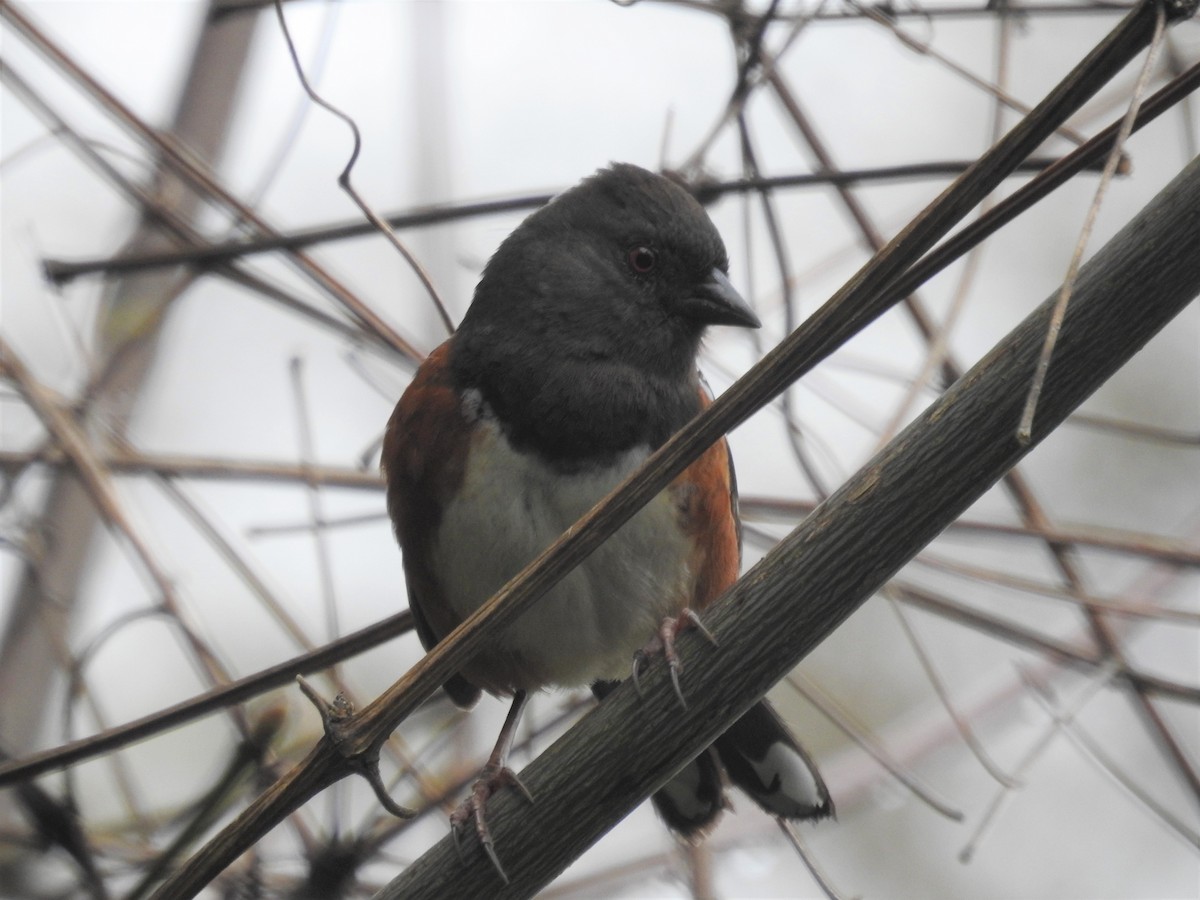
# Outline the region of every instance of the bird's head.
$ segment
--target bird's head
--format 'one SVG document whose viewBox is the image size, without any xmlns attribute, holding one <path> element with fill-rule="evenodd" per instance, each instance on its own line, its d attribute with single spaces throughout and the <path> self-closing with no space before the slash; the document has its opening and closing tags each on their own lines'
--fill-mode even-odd
<svg viewBox="0 0 1200 900">
<path fill-rule="evenodd" d="M 629 164 L 613 164 L 581 182 L 526 219 L 501 245 L 487 266 L 460 331 L 466 340 L 514 341 L 545 356 L 612 359 L 664 373 L 692 370 L 700 339 L 708 325 L 760 326 L 758 318 L 728 280 L 728 257 L 720 235 L 700 204 L 682 186 L 667 178 Z"/>
</svg>

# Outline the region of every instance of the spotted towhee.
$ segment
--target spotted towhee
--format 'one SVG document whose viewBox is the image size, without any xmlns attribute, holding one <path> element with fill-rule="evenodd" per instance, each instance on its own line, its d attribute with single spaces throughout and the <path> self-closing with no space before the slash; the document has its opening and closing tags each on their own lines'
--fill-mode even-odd
<svg viewBox="0 0 1200 900">
<path fill-rule="evenodd" d="M 590 177 L 526 219 L 501 245 L 487 265 L 459 330 L 425 360 L 390 418 L 383 450 L 390 512 L 403 553 L 410 600 L 421 642 L 430 649 L 710 402 L 695 363 L 707 325 L 759 326 L 758 319 L 730 283 L 724 243 L 703 209 L 682 186 L 635 166 L 618 163 Z M 503 783 L 523 789 L 504 762 L 528 690 L 589 684 L 600 697 L 630 672 L 631 659 L 649 644 L 673 661 L 672 638 L 738 578 L 741 548 L 734 475 L 727 444 L 719 441 L 444 686 L 456 704 L 470 707 L 483 690 L 515 698 L 505 728 L 471 795 L 451 818 L 456 828 L 472 819 L 487 851 L 498 867 L 484 815 L 487 798 Z M 812 763 L 764 699 L 654 796 L 655 805 L 671 829 L 690 839 L 705 834 L 725 805 L 722 771 L 770 813 L 790 818 L 820 818 L 833 812 L 828 792 Z"/>
</svg>

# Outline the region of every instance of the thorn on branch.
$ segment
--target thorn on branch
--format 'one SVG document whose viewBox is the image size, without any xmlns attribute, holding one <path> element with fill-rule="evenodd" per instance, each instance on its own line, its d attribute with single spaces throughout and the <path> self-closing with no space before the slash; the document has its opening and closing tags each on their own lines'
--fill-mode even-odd
<svg viewBox="0 0 1200 900">
<path fill-rule="evenodd" d="M 355 717 L 353 703 L 342 693 L 338 693 L 332 702 L 326 701 L 303 676 L 297 676 L 297 682 L 302 692 L 314 706 L 321 717 L 325 734 L 333 746 L 346 762 L 349 768 L 368 782 L 382 807 L 396 817 L 406 819 L 415 817 L 417 812 L 399 804 L 390 796 L 379 772 L 379 744 L 373 744 L 362 750 L 356 751 L 350 738 L 355 734 Z"/>
</svg>

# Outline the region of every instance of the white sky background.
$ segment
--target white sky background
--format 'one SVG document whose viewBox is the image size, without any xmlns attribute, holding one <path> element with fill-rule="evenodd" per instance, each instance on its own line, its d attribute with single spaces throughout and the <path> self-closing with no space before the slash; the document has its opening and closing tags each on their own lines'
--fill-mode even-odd
<svg viewBox="0 0 1200 900">
<path fill-rule="evenodd" d="M 354 184 L 380 210 L 562 189 L 612 159 L 652 166 L 682 162 L 722 112 L 736 67 L 726 27 L 717 17 L 657 4 L 505 2 L 288 4 L 288 20 L 309 65 L 328 28 L 329 51 L 318 90 L 357 120 L 365 141 Z M 818 758 L 839 807 L 839 821 L 803 830 L 812 851 L 847 896 L 959 898 L 1198 897 L 1197 851 L 1160 826 L 1060 738 L 1030 771 L 968 866 L 957 859 L 997 787 L 954 736 L 889 608 L 874 599 L 801 667 L 872 729 L 966 820 L 952 823 L 916 801 L 785 687 L 776 695 Z M 130 438 L 142 450 L 295 462 L 300 449 L 287 361 L 302 358 L 319 462 L 350 466 L 378 435 L 409 373 L 375 354 L 357 354 L 378 391 L 346 363 L 347 345 L 222 281 L 207 277 L 178 301 Z M 39 280 L 42 256 L 93 257 L 117 252 L 137 218 L 126 204 L 51 140 L 15 156 L 46 131 L 7 90 L 0 90 L 2 254 L 0 330 L 46 383 L 69 396 L 89 374 L 70 331 L 90 342 L 100 283 L 85 278 L 57 295 Z M 874 25 L 814 24 L 789 53 L 783 72 L 842 168 L 972 158 L 983 150 L 992 111 L 985 96 Z M 1024 464 L 1052 520 L 1189 538 L 1194 548 L 1198 509 L 1196 450 L 1064 428 Z M 168 122 L 203 9 L 202 3 L 31 2 L 22 7 L 109 89 L 155 125 Z M 795 403 L 825 480 L 833 487 L 867 458 L 922 357 L 914 329 L 894 311 L 804 381 Z M 1095 183 L 1084 175 L 990 241 L 951 345 L 968 366 L 1060 283 Z M 298 652 L 157 492 L 128 479 L 121 489 L 205 634 L 239 676 Z M 1038 658 L 916 611 L 911 616 L 962 709 L 992 703 L 975 721 L 991 754 L 1010 772 L 1039 735 L 1046 717 L 1019 686 L 1013 661 L 1039 666 Z M 241 545 L 318 643 L 325 629 L 311 536 L 245 538 L 249 527 L 307 521 L 307 499 L 299 488 L 201 483 L 188 489 Z M 1087 410 L 1196 434 L 1200 427 L 1200 316 L 1194 304 L 1088 404 Z M 272 15 L 263 18 L 220 176 L 241 197 L 259 185 L 301 97 Z M 334 182 L 351 146 L 344 125 L 312 109 L 258 208 L 273 225 L 288 230 L 352 218 L 356 211 Z M 159 623 L 127 628 L 98 655 L 91 671 L 113 724 L 147 713 L 204 689 Z M 866 258 L 831 190 L 778 191 L 801 315 L 812 310 Z M 743 798 L 714 836 L 716 887 L 721 896 L 820 896 L 818 888 L 766 818 Z M 397 610 L 405 603 L 399 556 L 383 519 L 329 534 L 342 631 L 357 629 Z M 316 255 L 424 350 L 443 337 L 417 282 L 381 238 L 331 244 Z M 1010 93 L 1032 105 L 1114 25 L 1115 15 L 1037 19 L 1014 36 Z M 465 309 L 480 266 L 521 217 L 513 214 L 401 235 L 425 262 L 456 318 Z M 1091 246 L 1099 247 L 1186 163 L 1188 121 L 1172 112 L 1132 139 L 1133 177 L 1114 181 Z M 1090 731 L 1195 831 L 1197 814 L 1125 698 L 1107 690 L 1082 715 Z M 213 720 L 130 750 L 151 801 L 169 808 L 196 791 L 180 771 L 217 770 L 229 731 Z M 765 412 L 732 436 L 743 494 L 810 499 L 775 412 Z M 768 348 L 784 335 L 777 276 L 755 207 L 755 248 L 747 255 L 740 202 L 729 198 L 711 210 L 731 249 L 733 280 L 758 302 Z M 6 29 L 0 27 L 0 53 L 91 137 L 134 154 L 121 168 L 143 173 L 145 155 Z M 88 579 L 77 649 L 118 614 L 147 604 L 145 586 L 109 540 Z M 994 21 L 908 19 L 903 25 L 981 77 L 992 79 Z M 926 579 L 1063 638 L 1081 635 L 1081 617 L 1065 605 L 926 574 Z M 1132 657 L 1154 672 L 1195 684 L 1199 675 L 1195 626 L 1148 625 L 1129 640 Z M 671 849 L 665 831 L 644 807 L 605 838 L 564 879 Z M 766 94 L 748 107 L 766 173 L 810 172 L 814 163 Z M 936 545 L 941 553 L 1052 581 L 1046 555 L 1032 545 L 953 536 Z M 875 222 L 888 237 L 945 185 L 933 179 L 858 190 Z M 386 688 L 420 652 L 411 636 L 346 667 L 362 701 Z M 746 334 L 713 333 L 706 370 L 718 390 L 754 360 Z M 1085 553 L 1081 560 L 1097 594 L 1117 595 L 1147 571 L 1127 558 Z M 28 450 L 43 436 L 33 419 L 7 395 L 0 409 L 0 447 Z M 1120 114 L 1135 74 L 1131 67 L 1090 109 L 1079 128 L 1091 134 Z M 100 767 L 80 769 L 85 817 L 121 814 Z M 503 715 L 501 703 L 485 700 L 466 726 L 480 764 Z M 323 491 L 326 514 L 383 513 L 382 494 Z M 294 747 L 308 747 L 319 725 L 293 689 L 287 697 Z M 687 896 L 685 886 L 663 872 L 625 886 L 623 896 Z M 38 506 L 37 480 L 29 481 L 0 521 L 9 537 Z M 735 178 L 741 166 L 731 130 L 706 158 L 713 174 Z M 921 291 L 936 315 L 945 313 L 961 264 Z M 253 265 L 332 310 L 277 259 L 262 257 Z M 993 492 L 970 513 L 974 519 L 1017 521 L 1003 496 Z M 442 834 L 431 821 L 398 844 L 397 857 L 410 858 Z M 1175 28 L 1176 50 L 1188 65 L 1200 55 L 1200 27 Z M 1163 601 L 1196 611 L 1197 579 L 1177 580 Z M 1165 714 L 1199 748 L 1196 710 L 1172 704 Z M 1 556 L 2 615 L 19 571 L 15 557 Z M 354 822 L 374 800 L 350 787 Z M 1054 682 L 1067 698 L 1086 685 L 1074 675 Z M 552 715 L 563 696 L 547 695 L 531 717 Z M 40 744 L 61 741 L 57 718 Z"/>
</svg>

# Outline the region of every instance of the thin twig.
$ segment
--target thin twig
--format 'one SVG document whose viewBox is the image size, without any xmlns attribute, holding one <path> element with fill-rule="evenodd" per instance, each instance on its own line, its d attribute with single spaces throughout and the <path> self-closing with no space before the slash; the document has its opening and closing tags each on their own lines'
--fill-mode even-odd
<svg viewBox="0 0 1200 900">
<path fill-rule="evenodd" d="M 1134 605 L 1128 602 L 1091 594 L 1081 595 L 1054 584 L 1017 575 L 1008 570 L 966 564 L 924 551 L 914 560 L 914 564 L 987 584 L 995 585 L 1030 595 L 1057 599 L 1080 605 L 1087 605 L 1107 614 L 1200 626 L 1200 611 L 1178 609 L 1157 605 Z"/>
<path fill-rule="evenodd" d="M 148 474 L 188 480 L 311 484 L 375 493 L 381 493 L 385 484 L 377 471 L 365 471 L 360 468 L 326 465 L 300 465 L 295 463 L 151 453 L 129 448 L 93 448 L 95 457 L 105 469 L 125 474 Z M 71 460 L 58 448 L 49 447 L 43 450 L 27 451 L 0 450 L 0 470 L 10 474 L 33 465 L 60 466 L 71 465 Z"/>
<path fill-rule="evenodd" d="M 1103 748 L 1074 717 L 1066 714 L 1061 710 L 1048 685 L 1023 669 L 1022 674 L 1023 680 L 1043 710 L 1051 717 L 1077 749 L 1104 774 L 1133 799 L 1136 805 L 1175 836 L 1196 850 L 1200 850 L 1200 834 L 1153 797 L 1116 763 Z"/>
<path fill-rule="evenodd" d="M 1019 114 L 1027 115 L 1031 108 L 1010 95 L 1000 85 L 987 81 L 933 48 L 930 43 L 921 41 L 899 26 L 893 18 L 874 6 L 862 3 L 857 0 L 845 0 L 850 7 L 857 10 L 867 19 L 889 30 L 902 44 L 918 54 L 932 59 L 954 74 L 983 91 L 1000 103 Z M 1064 123 L 1055 133 L 1078 145 L 1086 142 L 1086 137 Z"/>
<path fill-rule="evenodd" d="M 298 78 L 305 92 L 313 102 L 344 122 L 350 128 L 353 138 L 353 148 L 347 163 L 338 177 L 339 186 L 347 193 L 375 228 L 384 235 L 405 260 L 416 275 L 433 303 L 448 334 L 454 333 L 454 325 L 437 290 L 424 267 L 399 239 L 394 231 L 361 196 L 351 183 L 351 174 L 361 151 L 362 143 L 359 130 L 353 118 L 323 98 L 312 88 L 305 74 L 285 18 L 281 0 L 275 0 L 274 6 L 279 24 Z"/>
<path fill-rule="evenodd" d="M 822 891 L 829 900 L 858 900 L 858 897 L 850 898 L 835 887 L 828 876 L 817 863 L 801 836 L 798 828 L 795 823 L 782 818 L 776 818 L 777 825 L 791 844 Z"/>
<path fill-rule="evenodd" d="M 1027 781 L 1028 771 L 1058 734 L 1065 723 L 1070 721 L 1086 706 L 1103 687 L 1110 684 L 1115 670 L 1115 663 L 1110 663 L 1100 669 L 1063 709 L 1060 716 L 1048 725 L 1031 745 L 1016 767 L 1015 774 L 1023 781 Z M 1002 785 L 996 792 L 966 844 L 960 851 L 959 858 L 964 864 L 970 861 L 991 824 L 995 821 L 1006 801 L 1012 797 L 1012 791 Z"/>
<path fill-rule="evenodd" d="M 977 630 L 994 639 L 1002 640 L 1071 665 L 1094 670 L 1103 667 L 1113 668 L 1114 676 L 1129 684 L 1138 695 L 1155 694 L 1200 706 L 1200 687 L 1160 678 L 1136 669 L 1109 656 L 1085 649 L 1076 642 L 1071 642 L 1045 635 L 921 588 L 897 580 L 892 583 L 904 602 L 930 611 L 946 619 Z"/>
<path fill-rule="evenodd" d="M 897 589 L 888 585 L 883 592 L 899 622 L 907 643 L 911 646 L 939 701 L 970 751 L 989 775 L 1000 784 L 1013 788 L 1020 786 L 1016 779 L 1008 773 L 993 759 L 965 716 L 960 713 L 951 697 L 949 689 L 937 669 L 924 643 L 919 637 L 900 601 Z"/>
<path fill-rule="evenodd" d="M 183 265 L 204 267 L 279 250 L 293 250 L 366 236 L 378 232 L 376 226 L 361 219 L 248 238 L 207 242 L 197 238 L 184 249 L 149 252 L 78 260 L 42 259 L 43 274 L 59 287 L 87 275 L 110 275 Z M 879 184 L 920 179 L 942 180 L 959 175 L 972 164 L 967 160 L 947 160 L 841 170 L 835 173 L 792 173 L 752 179 L 719 180 L 700 176 L 690 187 L 702 203 L 709 204 L 727 196 L 756 193 L 764 189 L 816 188 L 845 184 Z M 544 191 L 497 199 L 431 204 L 387 214 L 383 218 L 392 229 L 399 230 L 534 210 L 548 203 L 559 191 Z M 1037 174 L 1061 162 L 1056 158 L 1032 157 L 1019 164 L 1013 174 Z"/>
<path fill-rule="evenodd" d="M 931 809 L 952 821 L 961 821 L 966 817 L 963 812 L 948 801 L 938 797 L 932 788 L 922 783 L 912 771 L 886 749 L 879 740 L 840 703 L 825 690 L 798 672 L 793 672 L 783 682 L 807 701 L 873 759 L 900 784 Z"/>
<path fill-rule="evenodd" d="M 1032 539 L 1048 544 L 1099 550 L 1191 567 L 1200 567 L 1200 548 L 1191 541 L 1125 530 L 1109 529 L 1096 526 L 1057 527 L 1041 523 L 1013 525 L 960 518 L 945 530 L 946 535 L 975 532 L 1018 539 Z M 756 517 L 794 517 L 806 515 L 816 506 L 812 501 L 801 501 L 751 495 L 740 498 L 739 503 L 742 515 L 752 520 Z"/>
<path fill-rule="evenodd" d="M 326 623 L 326 640 L 334 640 L 340 633 L 337 599 L 327 537 L 321 524 L 325 519 L 320 489 L 312 481 L 307 481 L 306 490 L 310 525 L 309 529 L 313 537 L 321 600 L 325 611 Z M 310 412 L 303 374 L 303 360 L 299 357 L 293 357 L 289 365 L 300 448 L 300 464 L 304 469 L 313 464 L 316 457 Z"/>
<path fill-rule="evenodd" d="M 406 610 L 314 650 L 152 714 L 92 736 L 0 765 L 0 787 L 21 781 L 101 755 L 251 699 L 265 692 L 293 683 L 297 675 L 319 671 L 411 631 L 412 615 Z"/>
<path fill-rule="evenodd" d="M 1031 440 L 1034 417 L 1052 356 L 1083 257 L 1108 186 L 1123 157 L 1123 147 L 1130 134 L 1162 44 L 1166 26 L 1165 8 L 1160 4 L 1156 9 L 1155 30 L 1127 110 L 1108 156 L 1093 198 L 1086 215 L 1048 326 L 1044 345 L 1028 391 L 1026 402 L 1016 434 L 1019 441 L 1026 444 Z"/>
</svg>

